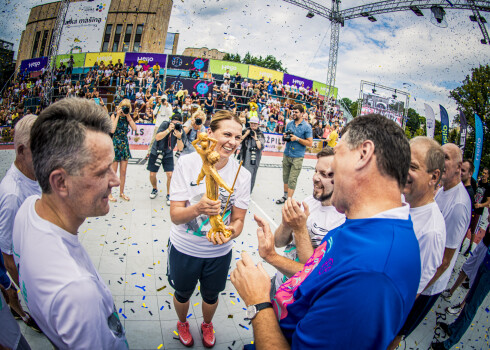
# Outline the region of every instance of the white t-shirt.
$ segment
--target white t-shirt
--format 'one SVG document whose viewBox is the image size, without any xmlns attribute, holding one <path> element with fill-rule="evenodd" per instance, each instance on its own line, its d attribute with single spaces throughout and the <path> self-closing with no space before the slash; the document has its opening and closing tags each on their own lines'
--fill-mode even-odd
<svg viewBox="0 0 490 350">
<path fill-rule="evenodd" d="M 14 257 L 19 273 L 22 294 L 31 314 L 48 338 L 60 349 L 128 349 L 125 333 L 118 316 L 110 290 L 99 275 L 85 250 L 79 242 L 78 237 L 39 217 L 35 209 L 35 204 L 39 196 L 28 197 L 19 210 L 15 220 L 13 237 Z"/>
<path fill-rule="evenodd" d="M 37 181 L 32 180 L 25 176 L 13 163 L 0 184 L 0 249 L 4 254 L 13 255 L 12 246 L 12 234 L 15 216 L 18 210 L 27 197 L 37 194 L 37 195 L 41 195 L 41 190 Z"/>
<path fill-rule="evenodd" d="M 471 216 L 471 202 L 468 194 L 463 184 L 460 182 L 458 185 L 445 192 L 442 187 L 435 196 L 435 200 L 445 220 L 446 232 L 446 239 L 445 248 L 456 249 L 452 259 L 448 268 L 439 278 L 435 283 L 422 293 L 425 295 L 434 295 L 445 290 L 450 278 L 454 266 L 458 256 L 457 250 L 460 246 L 467 231 Z"/>
<path fill-rule="evenodd" d="M 421 262 L 421 278 L 417 293 L 421 293 L 430 281 L 438 268 L 441 265 L 444 253 L 446 236 L 446 231 L 445 222 L 443 217 L 436 202 L 433 202 L 420 207 L 410 209 L 410 213 L 412 220 L 415 234 L 419 243 Z"/>
<path fill-rule="evenodd" d="M 304 199 L 309 208 L 310 214 L 308 217 L 306 224 L 308 232 L 313 248 L 316 249 L 323 239 L 330 231 L 344 223 L 346 218 L 344 214 L 338 212 L 334 206 L 322 206 L 321 202 L 317 200 L 311 195 Z M 284 256 L 295 261 L 300 261 L 297 252 L 295 239 L 293 234 L 292 233 L 293 239 L 285 248 Z M 276 274 L 275 285 L 276 283 L 276 291 L 281 285 L 289 279 L 279 271 Z"/>
<path fill-rule="evenodd" d="M 185 224 L 178 225 L 172 224 L 170 232 L 170 240 L 175 248 L 180 252 L 191 256 L 203 258 L 210 258 L 219 257 L 227 254 L 231 250 L 233 242 L 230 241 L 222 245 L 214 245 L 206 239 L 206 234 L 211 228 L 209 221 L 209 217 L 205 215 L 201 215 Z M 187 155 L 181 156 L 178 161 L 172 177 L 170 188 L 170 201 L 186 201 L 186 206 L 197 203 L 206 192 L 205 177 L 198 186 L 196 182 L 201 170 L 202 164 L 201 156 L 196 152 Z M 234 191 L 230 198 L 226 213 L 223 217 L 224 224 L 229 226 L 230 220 L 229 209 L 233 206 L 242 209 L 247 209 L 250 201 L 251 173 L 242 166 L 235 184 Z M 227 164 L 218 173 L 227 185 L 231 187 L 235 178 L 239 165 L 236 160 L 229 158 Z M 221 211 L 223 212 L 229 194 L 224 188 L 219 188 L 219 198 L 221 201 Z"/>
<path fill-rule="evenodd" d="M 154 108 L 153 113 L 156 117 L 155 126 L 155 128 L 158 128 L 163 121 L 170 121 L 170 117 L 172 116 L 172 109 L 171 105 L 167 103 L 166 105 L 162 104 L 159 107 L 158 105 Z"/>
</svg>

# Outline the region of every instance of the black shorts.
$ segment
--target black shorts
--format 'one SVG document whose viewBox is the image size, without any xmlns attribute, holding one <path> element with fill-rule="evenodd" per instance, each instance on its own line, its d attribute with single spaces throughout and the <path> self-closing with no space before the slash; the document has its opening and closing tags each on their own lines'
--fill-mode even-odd
<svg viewBox="0 0 490 350">
<path fill-rule="evenodd" d="M 174 163 L 173 154 L 169 154 L 171 155 L 166 155 L 162 160 L 161 165 L 165 172 L 173 172 L 174 168 Z M 147 169 L 151 172 L 158 172 L 159 168 L 155 163 L 157 159 L 157 156 L 151 153 L 148 160 Z"/>
<path fill-rule="evenodd" d="M 172 244 L 169 239 L 167 274 L 168 280 L 170 284 L 175 290 L 175 298 L 181 303 L 187 302 L 193 294 L 198 281 L 200 282 L 200 291 L 203 301 L 209 304 L 215 304 L 218 299 L 219 293 L 225 289 L 227 277 L 229 270 L 232 255 L 232 251 L 223 256 L 212 258 L 201 258 L 195 257 L 179 252 Z"/>
</svg>

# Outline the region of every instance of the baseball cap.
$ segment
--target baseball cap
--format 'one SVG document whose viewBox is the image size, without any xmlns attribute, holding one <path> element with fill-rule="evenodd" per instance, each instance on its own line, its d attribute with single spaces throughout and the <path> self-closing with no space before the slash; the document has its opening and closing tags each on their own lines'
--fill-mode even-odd
<svg viewBox="0 0 490 350">
<path fill-rule="evenodd" d="M 254 116 L 252 117 L 251 117 L 249 122 L 251 123 L 255 123 L 258 124 L 259 122 L 259 118 L 255 116 Z"/>
<path fill-rule="evenodd" d="M 174 113 L 171 118 L 172 121 L 177 121 L 182 122 L 182 115 L 179 113 Z"/>
</svg>

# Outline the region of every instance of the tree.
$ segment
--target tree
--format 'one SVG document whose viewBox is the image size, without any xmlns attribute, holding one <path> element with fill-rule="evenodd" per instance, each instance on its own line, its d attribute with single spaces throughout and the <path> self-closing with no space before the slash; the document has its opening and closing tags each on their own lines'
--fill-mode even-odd
<svg viewBox="0 0 490 350">
<path fill-rule="evenodd" d="M 421 123 L 420 121 L 421 117 L 413 108 L 409 108 L 407 113 L 406 130 L 408 132 L 407 136 L 410 135 L 409 138 L 410 138 L 414 137 L 417 132 L 420 128 Z"/>
<path fill-rule="evenodd" d="M 464 157 L 472 159 L 474 155 L 474 151 L 475 129 L 474 131 L 475 121 L 474 114 L 476 114 L 482 119 L 484 139 L 481 163 L 480 168 L 486 167 L 490 167 L 490 131 L 486 124 L 487 121 L 490 116 L 490 67 L 487 63 L 485 66 L 481 65 L 477 68 L 471 69 L 471 76 L 467 75 L 461 86 L 455 89 L 450 92 L 450 97 L 456 101 L 459 110 L 464 112 L 469 126 L 467 133 L 465 152 Z"/>
<path fill-rule="evenodd" d="M 254 65 L 282 72 L 287 73 L 287 69 L 282 66 L 282 61 L 278 61 L 273 55 L 269 55 L 263 59 L 262 56 L 252 56 L 248 51 L 243 58 L 244 59 L 240 59 L 240 54 L 225 54 L 223 60 L 233 61 L 236 62 L 240 62 L 246 64 Z"/>
</svg>

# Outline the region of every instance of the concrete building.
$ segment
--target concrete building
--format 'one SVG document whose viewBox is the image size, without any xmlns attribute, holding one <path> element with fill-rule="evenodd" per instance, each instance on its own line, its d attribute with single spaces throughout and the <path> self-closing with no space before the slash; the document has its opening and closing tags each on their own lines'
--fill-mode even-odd
<svg viewBox="0 0 490 350">
<path fill-rule="evenodd" d="M 173 2 L 172 0 L 111 0 L 103 35 L 101 39 L 100 52 L 144 52 L 161 53 L 165 52 L 176 54 L 179 33 L 173 33 L 167 38 L 167 34 Z M 59 1 L 33 7 L 30 12 L 29 18 L 25 29 L 22 34 L 17 57 L 17 65 L 23 60 L 48 55 L 52 34 L 61 1 Z M 172 52 L 168 51 L 171 45 Z M 81 0 L 70 0 L 76 2 Z"/>
<path fill-rule="evenodd" d="M 222 60 L 226 53 L 218 50 L 216 49 L 209 49 L 205 47 L 201 48 L 189 48 L 189 47 L 184 50 L 185 51 L 181 54 L 185 56 L 190 56 L 204 58 Z"/>
</svg>

